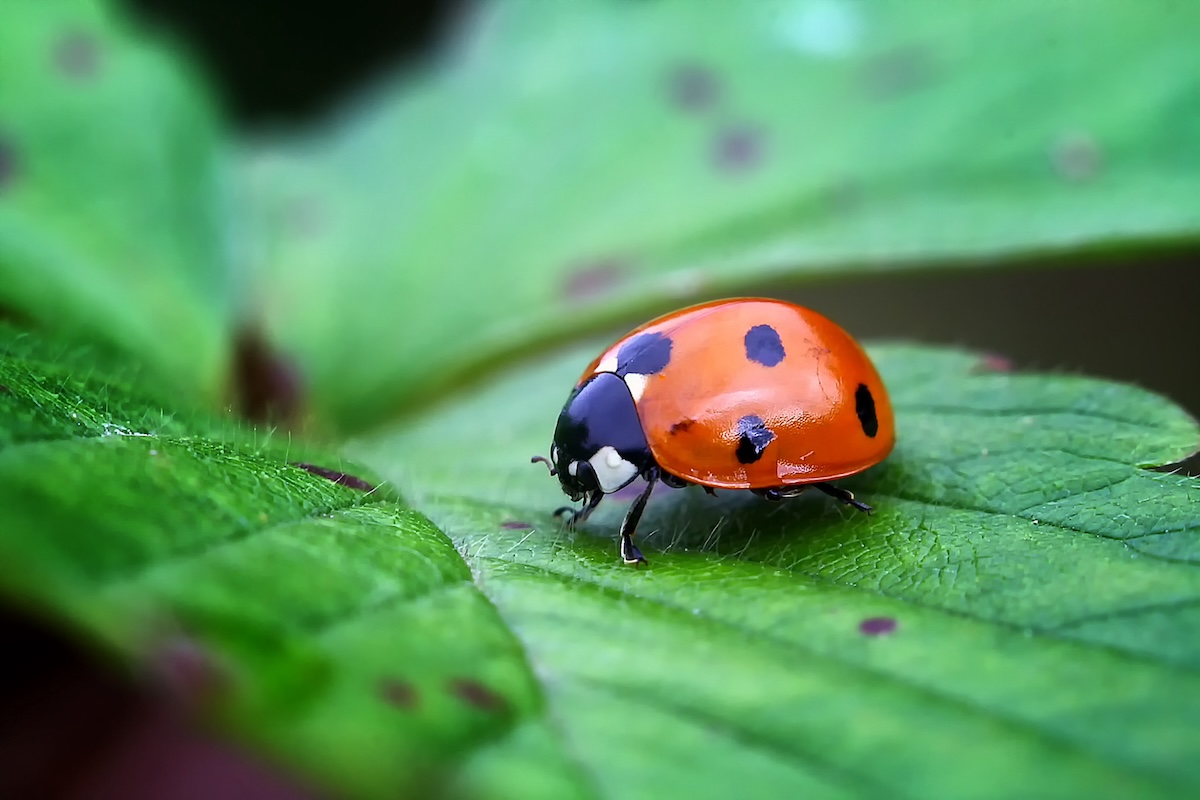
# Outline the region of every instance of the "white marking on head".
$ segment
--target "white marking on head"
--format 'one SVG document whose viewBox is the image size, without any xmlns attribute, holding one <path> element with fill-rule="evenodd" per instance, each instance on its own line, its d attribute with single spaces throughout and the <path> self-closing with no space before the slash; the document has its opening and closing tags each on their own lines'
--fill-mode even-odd
<svg viewBox="0 0 1200 800">
<path fill-rule="evenodd" d="M 573 477 L 577 475 L 579 462 L 577 461 L 573 461 L 568 465 L 567 470 L 568 474 Z"/>
<path fill-rule="evenodd" d="M 611 372 L 615 372 L 618 364 L 618 353 L 615 352 L 602 360 L 595 370 L 596 373 Z"/>
<path fill-rule="evenodd" d="M 636 466 L 622 458 L 619 452 L 610 446 L 603 446 L 589 459 L 601 490 L 605 493 L 609 493 L 619 490 L 632 481 L 639 474 Z"/>
<path fill-rule="evenodd" d="M 556 444 L 552 444 L 550 453 L 552 462 L 557 462 L 559 458 L 559 450 Z"/>
<path fill-rule="evenodd" d="M 636 373 L 630 373 L 624 376 L 624 380 L 635 402 L 639 402 L 645 389 L 650 376 Z"/>
</svg>

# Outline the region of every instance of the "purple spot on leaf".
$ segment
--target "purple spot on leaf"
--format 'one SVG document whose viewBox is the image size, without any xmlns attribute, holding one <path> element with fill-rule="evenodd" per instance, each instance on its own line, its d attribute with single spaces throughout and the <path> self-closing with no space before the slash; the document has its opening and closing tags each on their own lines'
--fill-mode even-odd
<svg viewBox="0 0 1200 800">
<path fill-rule="evenodd" d="M 369 492 L 375 491 L 376 487 L 364 480 L 350 474 L 302 462 L 292 462 L 293 466 L 348 488 Z"/>
<path fill-rule="evenodd" d="M 416 708 L 419 696 L 414 686 L 408 682 L 393 678 L 388 678 L 381 681 L 379 687 L 380 694 L 386 702 L 399 708 L 408 709 Z"/>
<path fill-rule="evenodd" d="M 3 188 L 15 175 L 17 170 L 15 153 L 9 144 L 0 138 L 0 188 Z"/>
<path fill-rule="evenodd" d="M 623 263 L 615 259 L 606 259 L 591 263 L 567 275 L 562 288 L 562 294 L 566 299 L 577 302 L 589 302 L 610 293 L 626 279 L 628 273 Z"/>
<path fill-rule="evenodd" d="M 758 130 L 744 126 L 728 129 L 719 133 L 714 143 L 713 156 L 714 162 L 719 169 L 729 172 L 744 172 L 758 165 L 763 158 L 763 147 L 762 136 Z"/>
<path fill-rule="evenodd" d="M 77 31 L 64 35 L 54 46 L 54 62 L 60 71 L 73 78 L 87 78 L 93 76 L 98 70 L 100 62 L 100 53 L 98 45 L 92 37 Z"/>
<path fill-rule="evenodd" d="M 704 111 L 714 106 L 719 100 L 719 88 L 717 80 L 711 71 L 703 67 L 693 64 L 679 66 L 670 73 L 668 82 L 671 101 L 673 105 L 683 111 L 692 112 Z"/>
<path fill-rule="evenodd" d="M 508 705 L 507 700 L 476 680 L 465 678 L 455 678 L 450 683 L 450 688 L 453 694 L 471 706 L 482 710 L 495 712 L 507 710 Z"/>
<path fill-rule="evenodd" d="M 508 530 L 525 530 L 530 529 L 534 526 L 530 523 L 522 521 L 510 520 L 501 523 L 501 528 Z"/>
<path fill-rule="evenodd" d="M 224 684 L 224 679 L 208 650 L 192 638 L 177 634 L 162 642 L 152 650 L 149 661 L 150 673 L 154 680 L 178 701 L 189 707 L 196 708 L 213 700 Z"/>
<path fill-rule="evenodd" d="M 991 373 L 998 372 L 1002 373 L 1007 372 L 1012 372 L 1015 367 L 1014 362 L 1010 359 L 1001 355 L 989 354 L 984 356 L 976 365 L 973 371 L 978 372 Z"/>
<path fill-rule="evenodd" d="M 912 91 L 928 83 L 933 73 L 928 55 L 924 50 L 914 47 L 907 47 L 886 53 L 871 60 L 864 67 L 863 82 L 868 94 L 879 97 L 888 97 Z"/>
<path fill-rule="evenodd" d="M 1076 133 L 1064 136 L 1053 146 L 1051 156 L 1055 169 L 1065 178 L 1072 181 L 1083 181 L 1094 177 L 1101 167 L 1101 155 L 1098 145 L 1091 136 Z"/>
<path fill-rule="evenodd" d="M 294 201 L 287 211 L 285 218 L 286 229 L 291 233 L 299 237 L 313 237 L 321 233 L 326 228 L 326 218 L 321 205 L 316 200 L 310 198 Z"/>
<path fill-rule="evenodd" d="M 859 628 L 860 632 L 869 636 L 877 636 L 888 635 L 895 631 L 897 624 L 896 619 L 889 617 L 873 617 L 864 620 L 860 623 Z"/>
</svg>

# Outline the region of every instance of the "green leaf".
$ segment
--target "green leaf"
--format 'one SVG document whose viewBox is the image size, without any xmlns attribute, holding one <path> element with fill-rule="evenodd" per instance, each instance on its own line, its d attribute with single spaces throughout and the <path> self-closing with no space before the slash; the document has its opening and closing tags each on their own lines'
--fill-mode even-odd
<svg viewBox="0 0 1200 800">
<path fill-rule="evenodd" d="M 60 329 L 114 344 L 138 354 L 176 384 L 211 399 L 221 390 L 233 303 L 229 248 L 234 232 L 227 217 L 228 199 L 220 133 L 206 93 L 168 50 L 140 36 L 101 3 L 82 0 L 6 3 L 0 13 L 0 305 Z"/>
<path fill-rule="evenodd" d="M 283 437 L 175 415 L 130 386 L 143 378 L 116 360 L 22 336 L 0 324 L 0 596 L 65 617 L 82 634 L 120 654 L 141 678 L 176 679 L 168 684 L 202 706 L 209 719 L 349 797 L 386 798 L 445 784 L 468 755 L 475 759 L 474 782 L 484 787 L 496 771 L 482 748 L 504 753 L 506 763 L 535 758 L 544 783 L 560 768 L 539 713 L 541 698 L 518 643 L 473 583 L 471 573 L 450 541 L 423 516 L 387 494 L 340 484 L 293 465 L 299 461 L 373 481 L 373 476 Z M 88 354 L 105 368 L 83 369 Z"/>
<path fill-rule="evenodd" d="M 512 374 L 410 426 L 353 446 L 358 455 L 395 480 L 411 503 L 333 483 L 289 464 L 299 459 L 378 482 L 376 476 L 280 437 L 173 414 L 136 390 L 141 375 L 91 351 L 63 348 L 5 329 L 0 366 L 0 593 L 54 612 L 149 676 L 163 676 L 180 657 L 208 666 L 197 694 L 211 721 L 349 798 L 424 795 L 441 788 L 481 797 L 649 797 L 680 790 L 695 795 L 1174 797 L 1196 791 L 1200 684 L 1196 610 L 1200 605 L 1200 481 L 1138 466 L 1181 459 L 1200 439 L 1195 422 L 1158 397 L 1130 387 L 1074 377 L 1001 374 L 970 353 L 895 346 L 871 348 L 897 406 L 900 447 L 884 464 L 847 484 L 878 507 L 870 518 L 813 497 L 776 505 L 732 493 L 662 492 L 642 523 L 650 569 L 635 570 L 618 563 L 613 536 L 622 501 L 610 499 L 584 531 L 562 532 L 547 511 L 562 501 L 554 482 L 526 459 L 546 447 L 557 404 L 591 350 L 568 353 L 535 370 Z"/>
<path fill-rule="evenodd" d="M 1198 424 L 1164 399 L 1132 387 L 1072 376 L 997 373 L 973 353 L 890 345 L 870 348 L 896 405 L 899 446 L 886 463 L 844 484 L 878 509 L 868 517 L 818 496 L 774 504 L 728 491 L 713 499 L 694 489 L 657 491 L 640 528 L 650 569 L 632 570 L 617 559 L 615 533 L 625 501 L 607 501 L 582 531 L 563 532 L 548 512 L 566 499 L 530 455 L 547 451 L 559 403 L 594 349 L 573 351 L 532 372 L 514 373 L 412 425 L 356 444 L 355 455 L 385 472 L 454 539 L 502 615 L 517 633 L 545 687 L 548 716 L 560 726 L 564 750 L 590 774 L 601 797 L 651 797 L 678 792 L 691 796 L 1180 797 L 1200 789 L 1200 615 L 1200 480 L 1140 467 L 1177 461 L 1197 449 Z"/>
<path fill-rule="evenodd" d="M 949 6 L 934 0 L 791 0 L 769 3 L 722 3 L 702 11 L 682 0 L 636 3 L 592 1 L 566 4 L 486 3 L 454 47 L 422 75 L 371 92 L 357 108 L 295 141 L 263 143 L 247 157 L 243 178 L 254 199 L 255 229 L 264 233 L 259 290 L 271 335 L 297 356 L 315 388 L 317 408 L 348 427 L 361 427 L 507 362 L 524 350 L 697 297 L 739 293 L 766 280 L 985 263 L 1196 238 L 1200 223 L 1196 193 L 1200 104 L 1193 79 L 1200 57 L 1190 32 L 1200 21 L 1200 8 L 1097 0 L 1084 15 L 1070 5 L 1029 1 Z"/>
</svg>

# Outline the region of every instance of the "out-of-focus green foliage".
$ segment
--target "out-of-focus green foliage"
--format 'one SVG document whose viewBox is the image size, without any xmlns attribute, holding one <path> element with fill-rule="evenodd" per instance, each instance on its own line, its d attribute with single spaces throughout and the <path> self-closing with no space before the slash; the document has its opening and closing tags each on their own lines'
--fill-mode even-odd
<svg viewBox="0 0 1200 800">
<path fill-rule="evenodd" d="M 56 0 L 52 2 L 10 2 L 0 7 L 0 305 L 55 327 L 114 343 L 151 363 L 167 379 L 212 401 L 222 388 L 234 296 L 231 247 L 239 235 L 220 155 L 227 145 L 203 88 L 168 50 L 131 35 L 126 25 L 89 0 Z"/>
<path fill-rule="evenodd" d="M 1054 251 L 1143 246 L 1153 241 L 1195 236 L 1200 227 L 1199 89 L 1200 52 L 1190 31 L 1200 28 L 1200 6 L 1101 0 L 1089 3 L 807 0 L 698 4 L 685 1 L 547 3 L 487 3 L 438 72 L 368 95 L 359 108 L 289 147 L 272 142 L 257 151 L 247 178 L 258 199 L 258 231 L 268 232 L 259 284 L 271 330 L 312 376 L 317 405 L 346 426 L 361 427 L 519 353 L 601 323 L 775 280 L 1001 261 Z"/>
<path fill-rule="evenodd" d="M 427 72 L 380 88 L 336 120 L 284 139 L 238 142 L 223 132 L 200 83 L 96 3 L 64 0 L 0 8 L 0 305 L 39 324 L 117 344 L 118 353 L 0 325 L 0 594 L 48 613 L 149 673 L 180 647 L 205 666 L 203 708 L 214 723 L 347 797 L 425 796 L 439 790 L 478 798 L 698 796 L 1179 797 L 1199 790 L 1200 482 L 1144 467 L 1176 461 L 1197 448 L 1197 424 L 1164 399 L 1131 387 L 1077 377 L 1010 374 L 968 352 L 889 345 L 870 348 L 896 403 L 899 445 L 887 462 L 846 483 L 878 509 L 867 518 L 818 496 L 781 504 L 666 490 L 656 495 L 641 527 L 650 569 L 620 565 L 613 536 L 624 499 L 611 498 L 582 531 L 563 532 L 549 514 L 563 496 L 528 456 L 546 451 L 558 404 L 596 346 L 517 360 L 611 321 L 765 280 L 978 263 L 1193 238 L 1200 229 L 1196 15 L 1191 7 L 1098 0 L 1084 8 L 1024 0 L 967 7 L 920 1 L 486 3 Z M 260 372 L 294 360 L 309 407 L 327 427 L 366 428 L 400 410 L 409 417 L 343 448 L 372 473 L 293 437 L 195 413 L 225 387 L 236 329 L 264 330 Z M 470 396 L 446 396 L 469 375 L 479 380 Z"/>
</svg>

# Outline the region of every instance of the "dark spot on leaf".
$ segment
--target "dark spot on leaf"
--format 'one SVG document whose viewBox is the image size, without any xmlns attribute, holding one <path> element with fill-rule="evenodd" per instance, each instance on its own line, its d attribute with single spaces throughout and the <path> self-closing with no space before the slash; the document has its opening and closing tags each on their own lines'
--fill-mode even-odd
<svg viewBox="0 0 1200 800">
<path fill-rule="evenodd" d="M 301 399 L 301 382 L 298 369 L 281 354 L 275 352 L 258 331 L 245 328 L 236 339 L 232 369 L 232 380 L 237 410 L 244 417 L 255 422 L 286 422 L 294 419 L 298 413 Z"/>
<path fill-rule="evenodd" d="M 12 394 L 11 390 L 5 385 L 0 384 L 0 394 Z"/>
<path fill-rule="evenodd" d="M 507 710 L 508 704 L 506 700 L 489 688 L 475 680 L 467 678 L 455 678 L 450 683 L 450 688 L 453 694 L 471 706 L 482 710 L 496 712 Z"/>
<path fill-rule="evenodd" d="M 294 200 L 287 210 L 285 217 L 285 225 L 288 232 L 299 237 L 312 237 L 322 232 L 326 226 L 326 217 L 320 204 L 315 199 L 309 198 Z"/>
<path fill-rule="evenodd" d="M 740 419 L 738 423 L 738 429 L 740 436 L 736 454 L 738 461 L 743 464 L 748 464 L 756 462 L 761 458 L 765 449 L 776 437 L 759 416 L 749 415 Z"/>
<path fill-rule="evenodd" d="M 1009 372 L 1013 371 L 1015 367 L 1014 363 L 1011 359 L 1004 356 L 993 354 L 987 354 L 976 364 L 973 370 L 975 372 Z"/>
<path fill-rule="evenodd" d="M 864 634 L 870 636 L 875 636 L 886 635 L 894 632 L 897 626 L 897 622 L 894 618 L 888 617 L 872 617 L 862 621 L 859 626 L 859 630 Z"/>
<path fill-rule="evenodd" d="M 2 138 L 0 138 L 0 188 L 2 188 L 13 179 L 17 171 L 16 158 L 13 148 Z"/>
<path fill-rule="evenodd" d="M 380 682 L 379 691 L 385 701 L 394 706 L 405 709 L 411 709 L 416 706 L 419 698 L 416 688 L 408 682 L 393 678 L 386 678 Z"/>
<path fill-rule="evenodd" d="M 61 72 L 73 78 L 88 78 L 96 74 L 100 65 L 100 50 L 95 40 L 89 35 L 79 32 L 72 32 L 61 37 L 54 46 L 54 63 Z"/>
<path fill-rule="evenodd" d="M 672 340 L 663 334 L 654 332 L 639 334 L 624 344 L 618 352 L 617 374 L 621 376 L 632 374 L 652 375 L 661 372 L 670 362 L 672 347 Z"/>
<path fill-rule="evenodd" d="M 508 530 L 524 530 L 531 529 L 533 525 L 527 522 L 515 520 L 501 522 L 501 528 Z"/>
<path fill-rule="evenodd" d="M 889 97 L 906 93 L 921 88 L 929 83 L 934 71 L 927 52 L 920 48 L 910 46 L 893 50 L 871 59 L 865 64 L 862 79 L 864 87 L 868 94 L 877 97 Z"/>
<path fill-rule="evenodd" d="M 719 86 L 714 74 L 709 70 L 699 65 L 689 64 L 676 67 L 669 75 L 669 93 L 672 104 L 681 111 L 692 112 L 704 111 L 715 106 L 719 99 Z"/>
<path fill-rule="evenodd" d="M 686 419 L 675 423 L 671 427 L 668 434 L 673 436 L 682 433 L 687 433 L 695 423 L 695 421 L 690 419 Z"/>
<path fill-rule="evenodd" d="M 181 634 L 172 636 L 156 644 L 151 651 L 148 664 L 151 680 L 166 691 L 174 700 L 190 708 L 201 707 L 213 701 L 227 682 L 210 652 L 193 638 Z"/>
<path fill-rule="evenodd" d="M 743 126 L 728 129 L 719 133 L 714 142 L 712 155 L 714 163 L 719 169 L 729 172 L 744 172 L 758 165 L 763 158 L 763 144 L 761 134 L 755 129 Z"/>
<path fill-rule="evenodd" d="M 1082 134 L 1071 134 L 1062 137 L 1052 148 L 1052 161 L 1059 174 L 1071 181 L 1083 181 L 1091 178 L 1099 171 L 1101 164 L 1101 155 L 1098 145 L 1092 137 Z"/>
<path fill-rule="evenodd" d="M 361 478 L 342 472 L 302 462 L 292 462 L 293 466 L 348 488 L 369 492 L 375 491 L 376 487 Z"/>
<path fill-rule="evenodd" d="M 623 263 L 615 259 L 606 259 L 589 264 L 568 274 L 562 286 L 562 294 L 565 299 L 577 302 L 588 302 L 608 294 L 625 281 L 627 277 L 627 270 Z"/>
<path fill-rule="evenodd" d="M 859 183 L 849 180 L 842 180 L 829 185 L 823 192 L 824 201 L 832 210 L 843 213 L 853 210 L 863 202 L 863 192 Z"/>
<path fill-rule="evenodd" d="M 774 367 L 784 360 L 786 354 L 779 334 L 772 326 L 763 324 L 752 327 L 744 336 L 744 343 L 747 359 L 767 367 Z"/>
<path fill-rule="evenodd" d="M 855 393 L 856 412 L 865 435 L 872 438 L 878 434 L 878 423 L 874 399 L 868 387 L 864 384 L 859 384 Z"/>
</svg>

